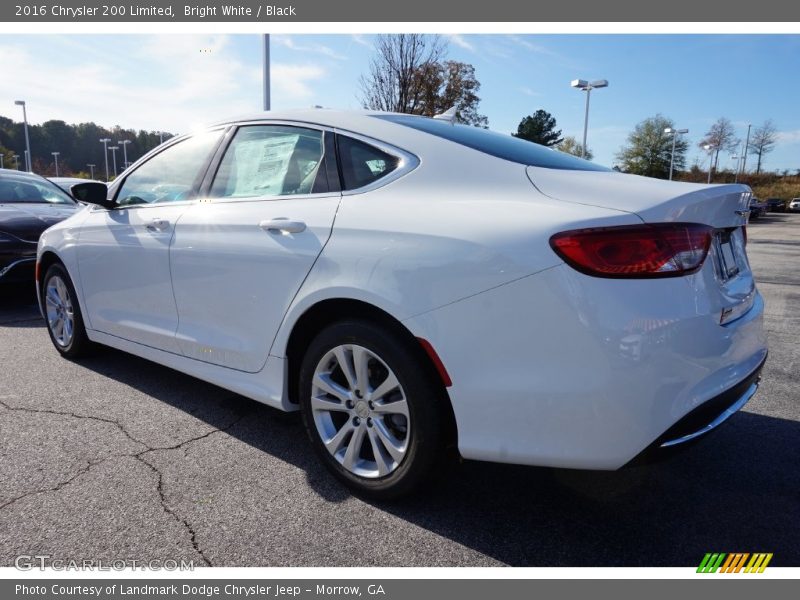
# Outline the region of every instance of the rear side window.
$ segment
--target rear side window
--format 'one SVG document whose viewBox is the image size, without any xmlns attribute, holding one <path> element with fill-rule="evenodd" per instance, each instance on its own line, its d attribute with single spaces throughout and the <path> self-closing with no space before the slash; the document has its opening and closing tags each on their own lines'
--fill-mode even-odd
<svg viewBox="0 0 800 600">
<path fill-rule="evenodd" d="M 610 169 L 562 152 L 509 135 L 472 126 L 453 124 L 443 120 L 407 115 L 374 115 L 374 117 L 409 127 L 459 144 L 499 158 L 525 165 L 566 170 L 595 171 L 610 171 Z"/>
<path fill-rule="evenodd" d="M 371 145 L 343 135 L 338 135 L 337 141 L 342 180 L 344 190 L 352 190 L 364 187 L 384 177 L 396 169 L 399 164 L 399 159 Z"/>
</svg>

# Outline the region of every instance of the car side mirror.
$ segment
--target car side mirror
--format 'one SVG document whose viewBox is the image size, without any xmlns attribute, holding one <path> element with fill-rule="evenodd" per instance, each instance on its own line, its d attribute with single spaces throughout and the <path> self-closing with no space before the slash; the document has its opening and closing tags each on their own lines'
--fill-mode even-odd
<svg viewBox="0 0 800 600">
<path fill-rule="evenodd" d="M 69 188 L 73 197 L 79 201 L 109 209 L 114 207 L 114 203 L 108 199 L 108 189 L 106 184 L 98 182 L 86 182 L 73 185 Z"/>
</svg>

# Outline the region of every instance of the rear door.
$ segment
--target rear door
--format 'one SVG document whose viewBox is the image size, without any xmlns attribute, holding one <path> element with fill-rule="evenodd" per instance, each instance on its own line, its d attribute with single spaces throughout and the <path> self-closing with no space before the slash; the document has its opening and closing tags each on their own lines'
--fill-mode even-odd
<svg viewBox="0 0 800 600">
<path fill-rule="evenodd" d="M 332 133 L 310 126 L 265 123 L 243 125 L 236 130 L 227 148 L 220 154 L 205 185 L 206 195 L 203 201 L 186 211 L 177 225 L 171 249 L 171 272 L 179 319 L 176 339 L 182 353 L 188 357 L 247 372 L 258 372 L 266 362 L 269 349 L 287 309 L 329 238 L 341 195 L 336 165 Z"/>
</svg>

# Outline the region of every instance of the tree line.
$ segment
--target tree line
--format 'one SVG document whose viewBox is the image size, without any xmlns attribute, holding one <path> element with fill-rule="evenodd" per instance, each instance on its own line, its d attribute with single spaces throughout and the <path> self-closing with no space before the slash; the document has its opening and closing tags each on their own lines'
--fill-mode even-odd
<svg viewBox="0 0 800 600">
<path fill-rule="evenodd" d="M 133 162 L 147 152 L 161 143 L 161 138 L 169 140 L 173 133 L 128 129 L 117 126 L 108 129 L 92 122 L 75 124 L 68 124 L 61 120 L 50 120 L 38 125 L 28 125 L 33 171 L 44 176 L 55 176 L 55 159 L 51 153 L 58 152 L 58 171 L 61 176 L 89 177 L 90 171 L 89 164 L 93 164 L 95 177 L 102 180 L 105 176 L 104 149 L 100 139 L 109 138 L 108 146 L 118 146 L 120 140 L 131 140 L 126 149 L 128 161 Z M 0 153 L 3 157 L 3 167 L 25 169 L 25 141 L 24 124 L 0 115 Z M 121 147 L 116 153 L 117 171 L 123 171 L 123 151 Z M 109 173 L 113 178 L 113 157 L 110 150 L 108 156 Z M 18 165 L 13 155 L 18 155 Z"/>
</svg>

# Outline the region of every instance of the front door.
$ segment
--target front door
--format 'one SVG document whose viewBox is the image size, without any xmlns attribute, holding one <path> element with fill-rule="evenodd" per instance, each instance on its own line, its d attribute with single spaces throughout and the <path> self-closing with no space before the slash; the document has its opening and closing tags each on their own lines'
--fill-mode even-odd
<svg viewBox="0 0 800 600">
<path fill-rule="evenodd" d="M 179 352 L 175 339 L 178 320 L 170 273 L 169 252 L 176 225 L 182 214 L 192 205 L 209 159 L 221 136 L 221 131 L 213 131 L 173 143 L 128 174 L 120 185 L 113 186 L 110 193 L 115 199 L 117 207 L 109 210 L 93 209 L 82 228 L 78 254 L 78 261 L 88 325 L 92 329 L 128 340 L 175 353 Z"/>
</svg>

